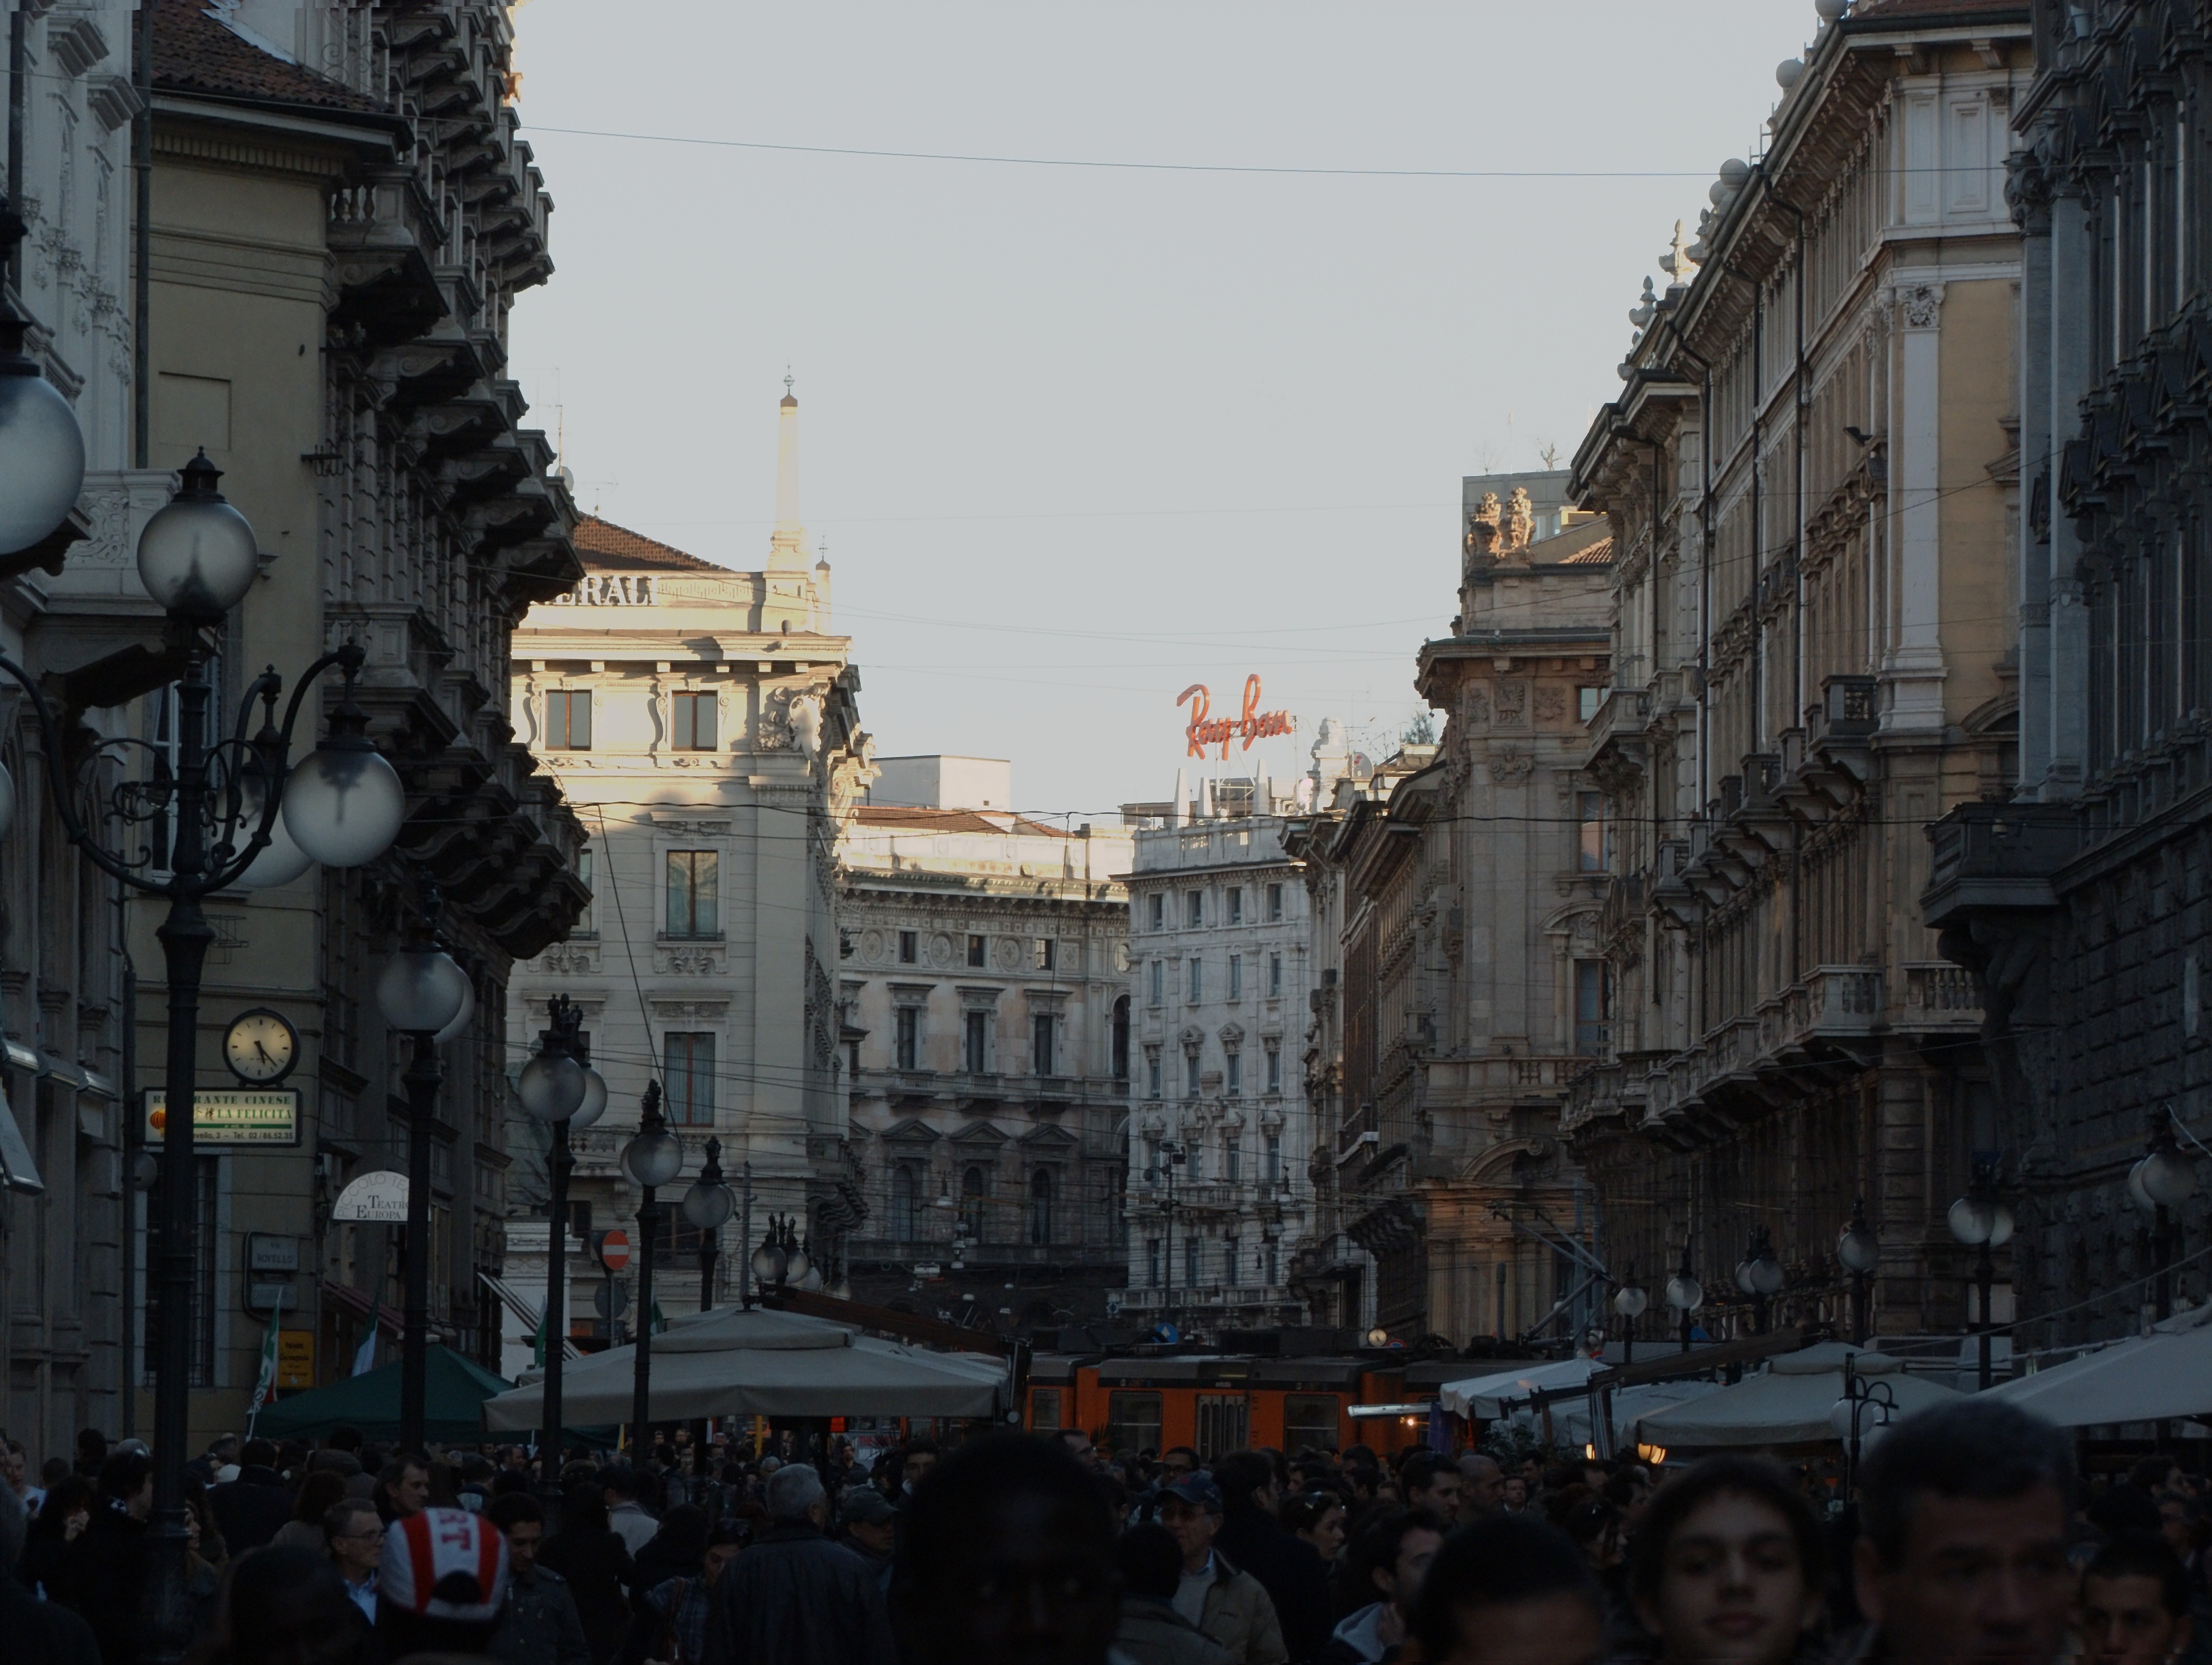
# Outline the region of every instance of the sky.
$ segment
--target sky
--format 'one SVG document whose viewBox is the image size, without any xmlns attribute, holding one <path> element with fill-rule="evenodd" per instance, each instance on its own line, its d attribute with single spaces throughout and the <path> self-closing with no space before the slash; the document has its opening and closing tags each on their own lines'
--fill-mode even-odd
<svg viewBox="0 0 2212 1665">
<path fill-rule="evenodd" d="M 1239 706 L 1249 675 L 1297 730 L 1207 766 L 1229 774 L 1302 772 L 1320 719 L 1336 717 L 1372 756 L 1387 754 L 1419 708 L 1413 663 L 1456 611 L 1462 475 L 1568 462 L 1617 381 L 1642 284 L 1727 157 L 1753 154 L 1778 94 L 1773 70 L 1812 38 L 1810 0 L 1698 0 L 1664 16 L 1626 0 L 1340 3 L 749 3 L 747 0 L 530 0 L 517 15 L 520 117 L 553 198 L 554 277 L 515 305 L 510 361 L 544 428 L 558 433 L 581 508 L 726 566 L 763 565 L 774 512 L 776 406 L 788 373 L 801 404 L 801 518 L 833 565 L 837 628 L 853 636 L 862 719 L 882 755 L 941 752 L 1012 759 L 1017 806 L 1052 820 L 1109 821 L 1123 802 L 1166 798 L 1185 756 L 1181 691 L 1205 683 L 1216 709 Z"/>
</svg>

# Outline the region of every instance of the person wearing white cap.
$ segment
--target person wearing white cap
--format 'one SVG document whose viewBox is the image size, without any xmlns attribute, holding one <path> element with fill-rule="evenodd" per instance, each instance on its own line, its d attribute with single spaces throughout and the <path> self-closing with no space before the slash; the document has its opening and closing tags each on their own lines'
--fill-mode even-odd
<svg viewBox="0 0 2212 1665">
<path fill-rule="evenodd" d="M 465 1510 L 433 1506 L 392 1521 L 387 1527 L 379 1573 L 377 1631 L 387 1657 L 398 1659 L 416 1652 L 485 1653 L 499 1623 L 507 1591 L 510 1559 L 504 1535 L 491 1522 Z"/>
</svg>

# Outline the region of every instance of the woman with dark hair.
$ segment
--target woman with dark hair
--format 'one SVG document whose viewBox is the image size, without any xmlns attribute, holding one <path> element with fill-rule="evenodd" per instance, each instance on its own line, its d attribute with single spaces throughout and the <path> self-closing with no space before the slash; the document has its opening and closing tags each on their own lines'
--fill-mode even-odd
<svg viewBox="0 0 2212 1665">
<path fill-rule="evenodd" d="M 302 1548 L 321 1555 L 327 1549 L 322 1522 L 329 1509 L 347 1496 L 347 1477 L 328 1468 L 307 1473 L 301 1486 L 293 1517 L 276 1530 L 270 1545 Z"/>
<path fill-rule="evenodd" d="M 1346 1512 L 1341 1498 L 1328 1491 L 1309 1491 L 1287 1497 L 1278 1509 L 1279 1524 L 1314 1550 L 1325 1565 L 1333 1571 L 1343 1551 L 1347 1535 Z"/>
<path fill-rule="evenodd" d="M 65 1546 L 48 1586 L 49 1596 L 75 1609 L 93 1629 L 106 1665 L 134 1665 L 139 1656 L 141 1618 L 147 1572 L 146 1524 L 152 1504 L 152 1461 L 143 1449 L 121 1448 L 107 1455 L 100 1469 L 96 1498 L 85 1529 Z"/>
<path fill-rule="evenodd" d="M 538 1554 L 538 1564 L 560 1574 L 568 1582 L 593 1657 L 601 1665 L 614 1658 L 624 1641 L 631 1614 L 625 1590 L 637 1581 L 635 1566 L 621 1536 L 610 1527 L 604 1491 L 594 1477 L 574 1481 L 565 1492 L 558 1530 L 546 1539 Z"/>
<path fill-rule="evenodd" d="M 1826 1562 L 1826 1541 L 1812 1506 L 1779 1468 L 1758 1459 L 1723 1456 L 1704 1460 L 1658 1492 L 1639 1523 L 1629 1589 L 1638 1617 L 1657 1640 L 1658 1657 L 1668 1665 L 1781 1665 L 1796 1656 L 1822 1619 Z"/>
<path fill-rule="evenodd" d="M 368 1627 L 326 1557 L 305 1549 L 276 1544 L 242 1555 L 232 1565 L 222 1589 L 215 1620 L 207 1639 L 193 1656 L 194 1665 L 357 1665 L 365 1656 Z"/>
<path fill-rule="evenodd" d="M 659 1530 L 635 1555 L 632 1595 L 641 1605 L 644 1594 L 672 1577 L 701 1577 L 710 1525 L 706 1512 L 696 1505 L 686 1503 L 670 1508 L 660 1520 Z"/>
<path fill-rule="evenodd" d="M 56 1573 L 69 1545 L 88 1527 L 94 1502 L 94 1485 L 85 1477 L 72 1473 L 47 1490 L 38 1513 L 30 1523 L 18 1572 L 22 1583 L 44 1597 L 52 1597 Z"/>
</svg>

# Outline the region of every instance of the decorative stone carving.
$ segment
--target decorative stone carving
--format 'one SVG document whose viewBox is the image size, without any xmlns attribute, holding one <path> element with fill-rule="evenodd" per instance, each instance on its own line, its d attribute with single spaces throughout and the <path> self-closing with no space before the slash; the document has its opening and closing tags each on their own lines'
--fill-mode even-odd
<svg viewBox="0 0 2212 1665">
<path fill-rule="evenodd" d="M 929 957 L 932 964 L 941 968 L 951 966 L 954 959 L 954 946 L 952 939 L 949 934 L 939 932 L 933 935 L 929 943 Z"/>
<path fill-rule="evenodd" d="M 1928 330 L 1937 327 L 1944 294 L 1944 285 L 1932 284 L 1915 286 L 1899 291 L 1905 328 Z"/>
<path fill-rule="evenodd" d="M 1566 713 L 1566 691 L 1562 685 L 1546 683 L 1537 685 L 1534 693 L 1534 714 L 1537 721 L 1542 723 L 1559 723 L 1565 719 Z"/>
<path fill-rule="evenodd" d="M 540 968 L 547 972 L 559 973 L 589 973 L 596 969 L 596 956 L 589 948 L 580 945 L 567 945 L 550 948 L 540 957 Z"/>
<path fill-rule="evenodd" d="M 1505 748 L 1492 754 L 1486 761 L 1493 784 L 1501 786 L 1518 787 L 1528 780 L 1534 768 L 1534 757 L 1510 748 Z"/>
<path fill-rule="evenodd" d="M 1486 685 L 1475 681 L 1467 685 L 1462 694 L 1463 720 L 1471 726 L 1486 726 L 1490 720 L 1490 702 Z"/>
<path fill-rule="evenodd" d="M 1523 680 L 1500 680 L 1493 685 L 1497 723 L 1502 725 L 1518 725 L 1525 722 L 1529 684 Z"/>
<path fill-rule="evenodd" d="M 656 969 L 665 974 L 682 975 L 714 975 L 720 972 L 721 954 L 719 950 L 708 948 L 669 948 L 662 950 L 655 958 L 660 962 Z"/>
<path fill-rule="evenodd" d="M 994 951 L 994 956 L 1000 971 L 1012 972 L 1019 969 L 1022 962 L 1022 952 L 1019 943 L 1012 937 L 1001 936 L 997 940 Z"/>
<path fill-rule="evenodd" d="M 1500 535 L 1501 512 L 1499 499 L 1495 493 L 1485 493 L 1476 510 L 1470 512 L 1465 546 L 1469 557 L 1486 557 L 1495 554 Z"/>
<path fill-rule="evenodd" d="M 871 963 L 880 963 L 884 959 L 885 949 L 885 938 L 880 929 L 870 929 L 863 933 L 860 941 L 860 954 L 863 960 Z"/>
<path fill-rule="evenodd" d="M 798 744 L 792 721 L 793 689 L 779 688 L 764 693 L 762 702 L 762 711 L 755 724 L 754 739 L 756 750 L 792 749 Z"/>
<path fill-rule="evenodd" d="M 1529 544 L 1534 525 L 1534 513 L 1531 500 L 1525 487 L 1516 486 L 1505 511 L 1500 553 L 1511 554 L 1524 551 Z"/>
</svg>

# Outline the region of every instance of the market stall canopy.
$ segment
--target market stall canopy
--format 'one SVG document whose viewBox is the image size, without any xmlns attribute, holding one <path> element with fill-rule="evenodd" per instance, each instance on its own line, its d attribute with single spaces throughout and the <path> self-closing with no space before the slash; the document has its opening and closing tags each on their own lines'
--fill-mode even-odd
<svg viewBox="0 0 2212 1665">
<path fill-rule="evenodd" d="M 386 1441 L 398 1437 L 401 1362 L 394 1361 L 322 1387 L 283 1396 L 253 1419 L 254 1435 L 277 1440 L 320 1438 L 342 1425 L 354 1427 L 370 1441 Z M 483 1429 L 482 1407 L 485 1401 L 510 1389 L 508 1382 L 446 1347 L 432 1344 L 425 1358 L 425 1438 L 436 1444 L 480 1440 Z"/>
<path fill-rule="evenodd" d="M 1905 1372 L 1902 1359 L 1841 1342 L 1825 1342 L 1771 1359 L 1766 1371 L 1700 1397 L 1640 1416 L 1635 1426 L 1636 1439 L 1671 1448 L 1761 1447 L 1806 1444 L 1834 1441 L 1830 1414 L 1844 1394 L 1843 1364 L 1850 1357 L 1858 1375 L 1885 1383 L 1900 1419 L 1929 1406 L 1964 1397 L 1954 1390 Z"/>
<path fill-rule="evenodd" d="M 1708 1379 L 1688 1379 L 1643 1384 L 1613 1390 L 1610 1396 L 1614 1441 L 1623 1447 L 1632 1441 L 1640 1420 L 1671 1406 L 1720 1391 L 1719 1385 Z M 1550 1408 L 1554 1441 L 1572 1447 L 1593 1443 L 1590 1402 L 1587 1396 L 1553 1402 Z M 1654 1436 L 1649 1443 L 1663 1444 Z"/>
<path fill-rule="evenodd" d="M 2212 1305 L 2198 1307 L 2155 1324 L 2149 1335 L 2130 1338 L 2059 1365 L 2016 1377 L 1988 1390 L 1989 1396 L 2004 1399 L 2066 1428 L 2212 1416 Z"/>
<path fill-rule="evenodd" d="M 653 1340 L 649 1412 L 655 1422 L 737 1415 L 994 1417 L 1010 1402 L 1011 1382 L 1004 1362 L 972 1354 L 939 1353 L 862 1335 L 850 1326 L 789 1312 L 726 1307 L 677 1319 Z M 585 1425 L 627 1421 L 632 1408 L 635 1348 L 634 1344 L 603 1351 L 563 1368 L 563 1420 Z M 543 1385 L 534 1383 L 500 1395 L 484 1404 L 484 1426 L 494 1432 L 525 1432 L 540 1425 Z"/>
<path fill-rule="evenodd" d="M 1444 1383 L 1438 1390 L 1438 1403 L 1447 1411 L 1468 1420 L 1495 1420 L 1513 1404 L 1528 1400 L 1536 1393 L 1581 1386 L 1594 1373 L 1607 1368 L 1600 1360 L 1579 1355 L 1552 1363 L 1524 1365 L 1514 1370 Z"/>
</svg>

